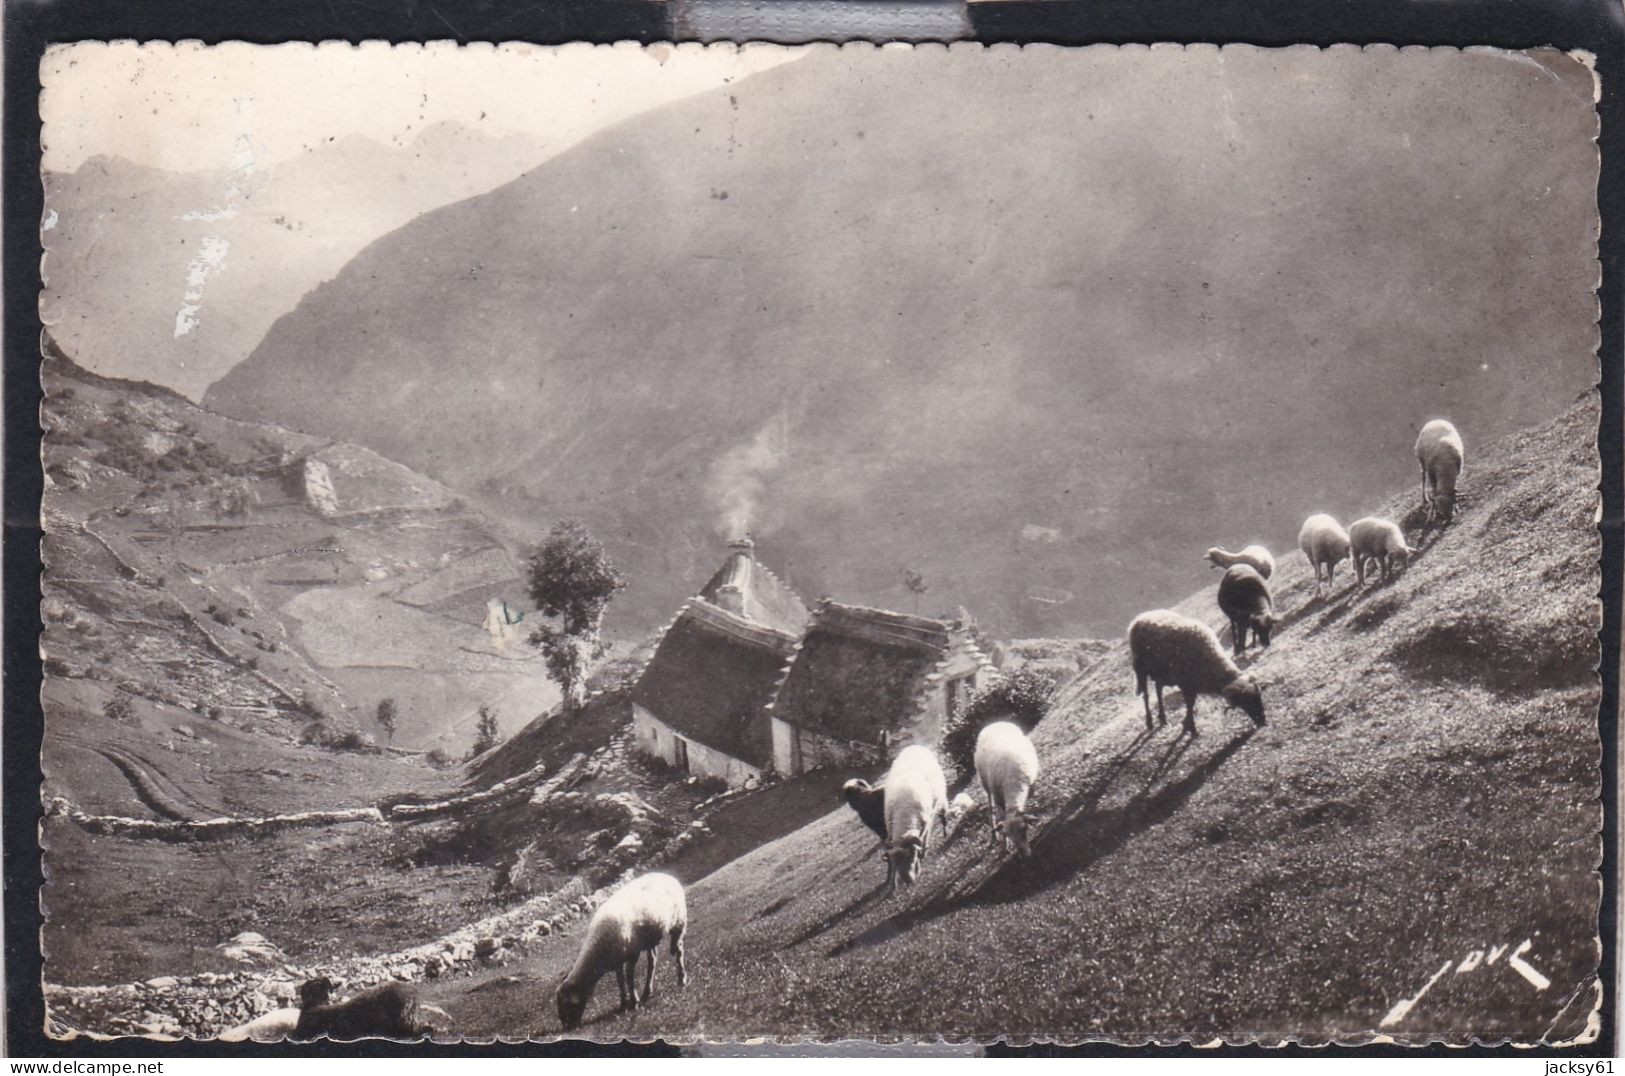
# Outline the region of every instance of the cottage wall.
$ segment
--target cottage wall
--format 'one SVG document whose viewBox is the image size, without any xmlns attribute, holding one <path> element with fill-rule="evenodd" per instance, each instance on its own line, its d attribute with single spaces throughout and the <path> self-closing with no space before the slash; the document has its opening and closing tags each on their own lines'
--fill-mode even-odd
<svg viewBox="0 0 1625 1076">
<path fill-rule="evenodd" d="M 773 764 L 775 772 L 783 776 L 794 776 L 803 772 L 798 740 L 798 731 L 794 726 L 774 716 L 771 720 L 773 747 Z"/>
<path fill-rule="evenodd" d="M 686 755 L 686 773 L 700 777 L 717 777 L 727 781 L 731 787 L 740 787 L 750 780 L 761 780 L 761 771 L 739 760 L 681 735 L 641 706 L 633 704 L 633 730 L 635 747 L 644 754 L 664 760 L 669 766 L 678 767 Z M 686 751 L 679 751 L 679 741 L 686 745 Z"/>
<path fill-rule="evenodd" d="M 761 781 L 760 771 L 737 759 L 690 740 L 687 743 L 688 773 L 702 777 L 716 777 L 724 780 L 732 787 L 740 787 L 752 780 Z"/>
<path fill-rule="evenodd" d="M 782 776 L 793 776 L 824 767 L 840 767 L 863 768 L 879 765 L 888 760 L 889 753 L 880 746 L 828 737 L 774 717 L 772 721 L 774 758 L 774 770 Z"/>
<path fill-rule="evenodd" d="M 918 710 L 898 740 L 905 743 L 921 743 L 934 746 L 941 742 L 950 716 L 950 693 L 954 698 L 954 705 L 963 705 L 964 698 L 982 686 L 987 676 L 977 655 L 965 648 L 951 654 L 939 672 L 922 693 Z"/>
<path fill-rule="evenodd" d="M 633 704 L 633 724 L 634 742 L 637 749 L 649 756 L 662 759 L 669 765 L 677 765 L 675 732 L 656 718 L 644 707 Z"/>
</svg>

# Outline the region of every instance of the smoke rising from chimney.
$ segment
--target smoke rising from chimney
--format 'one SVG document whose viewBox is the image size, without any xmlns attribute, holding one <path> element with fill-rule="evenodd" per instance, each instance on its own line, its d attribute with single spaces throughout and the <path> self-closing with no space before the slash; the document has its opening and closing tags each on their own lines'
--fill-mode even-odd
<svg viewBox="0 0 1625 1076">
<path fill-rule="evenodd" d="M 729 540 L 743 537 L 749 532 L 760 534 L 770 533 L 778 525 L 777 514 L 765 505 L 771 476 L 781 468 L 789 454 L 789 424 L 787 412 L 781 410 L 748 441 L 726 452 L 712 464 L 707 483 L 710 496 L 718 510 L 718 527 L 722 537 Z"/>
</svg>

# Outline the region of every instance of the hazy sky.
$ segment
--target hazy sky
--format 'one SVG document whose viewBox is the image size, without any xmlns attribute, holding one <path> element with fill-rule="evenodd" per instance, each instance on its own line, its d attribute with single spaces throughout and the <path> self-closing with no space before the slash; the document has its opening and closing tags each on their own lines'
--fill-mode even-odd
<svg viewBox="0 0 1625 1076">
<path fill-rule="evenodd" d="M 791 50 L 736 45 L 620 46 L 456 45 L 450 42 L 395 46 L 383 42 L 205 46 L 199 43 L 121 43 L 84 42 L 52 47 L 43 59 L 41 113 L 46 126 L 44 164 L 50 171 L 72 171 L 91 155 L 106 154 L 173 171 L 237 170 L 284 160 L 324 141 L 358 133 L 386 143 L 408 144 L 427 126 L 449 120 L 492 134 L 525 132 L 547 139 L 561 148 L 623 118 L 776 65 L 799 55 Z"/>
</svg>

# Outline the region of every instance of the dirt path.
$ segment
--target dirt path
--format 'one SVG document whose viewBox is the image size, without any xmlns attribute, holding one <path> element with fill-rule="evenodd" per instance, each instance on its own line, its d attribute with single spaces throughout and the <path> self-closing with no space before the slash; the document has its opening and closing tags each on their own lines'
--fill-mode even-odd
<svg viewBox="0 0 1625 1076">
<path fill-rule="evenodd" d="M 119 747 L 102 746 L 93 749 L 116 767 L 129 783 L 135 795 L 145 806 L 165 820 L 186 822 L 197 821 L 196 812 L 218 813 L 185 792 L 149 761 Z M 192 806 L 188 807 L 182 800 L 188 800 Z"/>
</svg>

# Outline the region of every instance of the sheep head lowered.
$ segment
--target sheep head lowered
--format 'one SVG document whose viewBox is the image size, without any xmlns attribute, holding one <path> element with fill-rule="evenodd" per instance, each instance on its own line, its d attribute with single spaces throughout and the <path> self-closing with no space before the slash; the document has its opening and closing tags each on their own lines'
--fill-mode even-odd
<svg viewBox="0 0 1625 1076">
<path fill-rule="evenodd" d="M 556 996 L 557 1010 L 561 1024 L 566 1031 L 572 1031 L 580 1027 L 590 994 L 590 990 L 578 985 L 572 985 L 567 982 L 568 972 L 561 980 Z"/>
<path fill-rule="evenodd" d="M 910 885 L 916 881 L 924 858 L 924 841 L 919 834 L 910 833 L 891 843 L 886 852 L 889 869 L 889 879 L 894 893 L 899 883 Z"/>
<path fill-rule="evenodd" d="M 1002 838 L 1007 847 L 1012 847 L 1021 857 L 1029 857 L 1032 853 L 1028 837 L 1029 826 L 1035 820 L 1034 816 L 1023 810 L 1011 809 L 1006 811 L 1004 819 L 996 825 L 996 835 Z"/>
<path fill-rule="evenodd" d="M 1240 676 L 1222 689 L 1221 696 L 1228 705 L 1240 709 L 1249 716 L 1257 727 L 1262 727 L 1265 723 L 1264 709 L 1262 697 L 1263 686 Z"/>
</svg>

